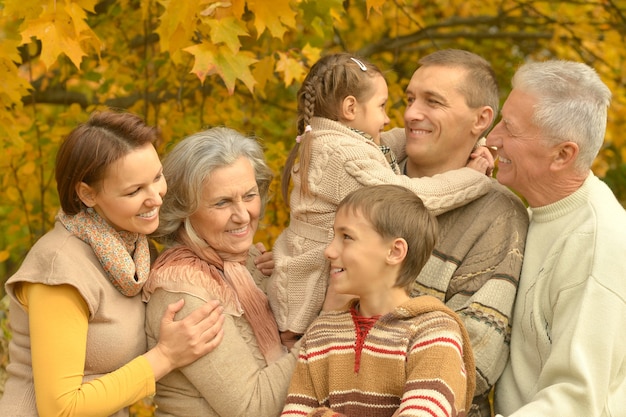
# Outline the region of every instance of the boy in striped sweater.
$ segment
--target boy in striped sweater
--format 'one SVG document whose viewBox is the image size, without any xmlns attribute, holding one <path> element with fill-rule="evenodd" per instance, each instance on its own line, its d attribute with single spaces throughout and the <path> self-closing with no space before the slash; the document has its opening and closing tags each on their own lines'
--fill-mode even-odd
<svg viewBox="0 0 626 417">
<path fill-rule="evenodd" d="M 298 361 L 282 416 L 341 417 L 465 416 L 471 404 L 475 386 L 475 367 L 468 335 L 460 319 L 439 300 L 431 296 L 409 297 L 410 286 L 430 255 L 435 243 L 437 232 L 436 218 L 427 211 L 419 197 L 403 187 L 394 185 L 377 185 L 360 189 L 348 195 L 339 205 L 334 222 L 334 237 L 324 254 L 331 262 L 330 283 L 337 293 L 355 295 L 354 299 L 342 310 L 323 312 L 311 325 L 303 338 Z"/>
</svg>

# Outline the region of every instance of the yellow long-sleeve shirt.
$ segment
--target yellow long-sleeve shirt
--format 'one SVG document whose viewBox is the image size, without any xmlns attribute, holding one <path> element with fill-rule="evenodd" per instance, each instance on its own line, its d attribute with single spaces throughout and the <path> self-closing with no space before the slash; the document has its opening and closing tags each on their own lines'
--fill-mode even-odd
<svg viewBox="0 0 626 417">
<path fill-rule="evenodd" d="M 28 312 L 31 341 L 32 362 L 37 408 L 40 416 L 107 416 L 148 396 L 154 394 L 155 384 L 152 368 L 143 356 L 139 356 L 117 370 L 90 381 L 83 381 L 88 327 L 88 309 L 87 305 L 76 289 L 68 285 L 52 286 L 41 284 L 25 283 L 18 288 L 16 295 Z"/>
<path fill-rule="evenodd" d="M 3 396 L 0 400 L 0 416 L 26 416 L 30 417 L 63 416 L 128 416 L 127 406 L 144 397 L 155 393 L 154 372 L 143 354 L 147 348 L 144 328 L 145 308 L 140 296 L 127 297 L 118 292 L 109 281 L 98 259 L 90 246 L 67 231 L 61 224 L 57 223 L 54 228 L 40 239 L 31 249 L 19 270 L 8 280 L 5 287 L 10 298 L 9 315 L 12 337 L 9 346 L 10 363 L 7 367 L 8 378 Z"/>
</svg>

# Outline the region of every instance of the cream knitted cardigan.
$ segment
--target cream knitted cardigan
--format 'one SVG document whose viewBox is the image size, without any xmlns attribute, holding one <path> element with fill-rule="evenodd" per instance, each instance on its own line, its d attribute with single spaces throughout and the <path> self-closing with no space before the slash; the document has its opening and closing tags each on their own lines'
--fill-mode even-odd
<svg viewBox="0 0 626 417">
<path fill-rule="evenodd" d="M 385 184 L 398 184 L 410 189 L 422 198 L 427 208 L 438 214 L 463 205 L 486 193 L 492 186 L 488 177 L 469 168 L 463 168 L 429 178 L 410 178 L 393 172 L 383 154 L 375 143 L 338 122 L 322 118 L 313 118 L 311 122 L 312 132 L 305 140 L 311 140 L 313 146 L 308 180 L 310 195 L 301 195 L 300 176 L 296 166 L 292 174 L 294 185 L 290 198 L 290 224 L 279 236 L 273 248 L 275 268 L 267 287 L 268 297 L 280 330 L 303 333 L 322 308 L 327 286 L 329 264 L 323 256 L 323 251 L 333 237 L 332 228 L 336 209 L 340 201 L 350 192 L 368 185 Z M 396 129 L 399 135 L 403 135 L 405 131 Z"/>
</svg>

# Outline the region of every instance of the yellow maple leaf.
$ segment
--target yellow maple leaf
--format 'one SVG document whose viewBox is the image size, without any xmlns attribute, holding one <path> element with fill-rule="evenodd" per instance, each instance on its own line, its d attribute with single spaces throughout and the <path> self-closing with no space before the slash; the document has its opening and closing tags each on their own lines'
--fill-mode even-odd
<svg viewBox="0 0 626 417">
<path fill-rule="evenodd" d="M 234 94 L 235 84 L 237 79 L 241 80 L 248 88 L 252 92 L 253 92 L 256 81 L 252 75 L 250 66 L 258 61 L 250 52 L 242 52 L 234 53 L 228 49 L 220 47 L 216 59 L 216 70 L 224 81 L 228 90 L 229 94 Z"/>
<path fill-rule="evenodd" d="M 58 18 L 57 14 L 66 14 L 63 12 L 57 13 L 45 13 L 39 18 L 28 22 L 28 26 L 21 32 L 22 36 L 22 42 L 27 43 L 33 38 L 39 39 L 42 44 L 41 58 L 46 67 L 50 67 L 56 60 L 58 56 L 65 52 L 75 65 L 78 67 L 82 59 L 85 54 L 82 50 L 77 40 L 77 35 L 73 30 L 69 16 Z"/>
<path fill-rule="evenodd" d="M 264 90 L 268 80 L 269 80 L 274 76 L 274 72 L 275 60 L 273 56 L 269 55 L 260 60 L 255 66 L 252 72 L 254 78 L 257 82 L 256 94 L 264 98 L 266 96 L 263 90 Z"/>
<path fill-rule="evenodd" d="M 282 39 L 288 27 L 294 28 L 296 24 L 295 18 L 297 13 L 291 7 L 290 0 L 275 0 L 271 1 L 262 1 L 248 2 L 248 8 L 254 13 L 255 17 L 254 23 L 259 35 L 267 28 L 274 37 Z"/>
<path fill-rule="evenodd" d="M 22 97 L 28 94 L 29 83 L 24 79 L 19 76 L 17 68 L 11 59 L 0 58 L 0 103 L 15 103 L 21 101 Z M 0 48 L 0 57 L 4 52 L 4 44 Z"/>
<path fill-rule="evenodd" d="M 75 32 L 79 34 L 83 34 L 85 32 L 90 32 L 91 30 L 86 21 L 87 16 L 85 10 L 78 3 L 70 2 L 63 7 L 66 12 L 71 19 L 71 23 L 74 27 Z"/>
<path fill-rule="evenodd" d="M 78 40 L 84 52 L 85 47 L 89 47 L 100 56 L 101 43 L 97 35 L 92 30 L 86 21 L 87 17 L 86 10 L 89 11 L 95 12 L 95 0 L 79 0 L 66 4 L 65 10 L 71 18 L 72 23 L 74 27 L 75 32 L 79 34 Z"/>
<path fill-rule="evenodd" d="M 74 0 L 71 2 L 79 6 L 83 9 L 93 13 L 95 13 L 95 8 L 96 4 L 100 2 L 100 0 Z"/>
<path fill-rule="evenodd" d="M 41 12 L 45 4 L 40 0 L 5 0 L 3 5 L 2 12 L 7 16 L 14 16 L 17 18 L 30 18 L 28 19 L 36 18 Z"/>
<path fill-rule="evenodd" d="M 369 17 L 370 12 L 373 8 L 375 11 L 380 13 L 385 2 L 385 0 L 366 0 L 367 17 Z"/>
<path fill-rule="evenodd" d="M 99 43 L 96 36 L 85 22 L 86 14 L 82 7 L 75 3 L 71 3 L 62 8 L 55 8 L 41 14 L 37 19 L 27 20 L 23 23 L 24 28 L 21 33 L 23 43 L 28 43 L 33 38 L 40 39 L 42 46 L 41 59 L 48 68 L 55 62 L 59 55 L 66 54 L 78 69 L 83 58 L 86 54 L 80 42 L 90 42 L 92 47 L 98 49 Z"/>
<path fill-rule="evenodd" d="M 16 63 L 21 63 L 21 59 L 19 54 L 18 49 L 21 43 L 17 40 L 13 39 L 7 39 L 6 37 L 2 37 L 2 41 L 0 43 L 0 57 L 12 61 Z"/>
<path fill-rule="evenodd" d="M 156 31 L 159 35 L 160 46 L 163 51 L 167 51 L 171 53 L 182 48 L 186 45 L 190 44 L 197 26 L 197 16 L 196 14 L 199 9 L 197 0 L 186 0 L 184 1 L 163 1 L 159 2 L 165 7 L 164 13 L 159 17 L 160 24 Z"/>
<path fill-rule="evenodd" d="M 183 49 L 194 56 L 194 65 L 191 72 L 197 75 L 202 84 L 207 76 L 217 73 L 223 80 L 230 95 L 234 93 L 235 85 L 237 79 L 241 80 L 252 92 L 256 82 L 251 72 L 250 66 L 258 61 L 249 52 L 240 52 L 234 53 L 228 48 L 207 42 L 202 43 Z"/>
<path fill-rule="evenodd" d="M 183 49 L 194 56 L 194 64 L 191 73 L 197 74 L 196 75 L 203 84 L 207 76 L 215 72 L 215 61 L 214 54 L 215 46 L 211 43 L 203 42 Z"/>
<path fill-rule="evenodd" d="M 300 61 L 290 57 L 286 54 L 278 51 L 279 59 L 276 66 L 276 71 L 284 73 L 284 81 L 287 86 L 290 86 L 295 80 L 299 81 L 304 78 L 305 70 L 303 65 Z"/>
<path fill-rule="evenodd" d="M 302 49 L 302 55 L 305 57 L 311 67 L 315 62 L 317 62 L 318 61 L 320 57 L 322 52 L 321 48 L 312 47 L 308 42 Z"/>
<path fill-rule="evenodd" d="M 238 52 L 241 46 L 239 39 L 239 36 L 244 36 L 248 35 L 248 32 L 240 19 L 232 17 L 217 20 L 213 19 L 208 22 L 211 29 L 210 35 L 213 42 L 218 43 L 222 42 L 233 52 Z"/>
</svg>

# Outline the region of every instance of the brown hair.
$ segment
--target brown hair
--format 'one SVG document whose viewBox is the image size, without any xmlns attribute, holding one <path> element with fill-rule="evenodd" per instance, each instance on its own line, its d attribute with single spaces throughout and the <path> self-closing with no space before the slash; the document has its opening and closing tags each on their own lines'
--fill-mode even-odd
<svg viewBox="0 0 626 417">
<path fill-rule="evenodd" d="M 131 151 L 150 143 L 154 143 L 161 137 L 158 128 L 149 126 L 139 117 L 130 113 L 110 111 L 94 112 L 88 121 L 77 126 L 67 137 L 61 145 L 56 156 L 56 166 L 55 171 L 58 193 L 62 209 L 66 214 L 73 215 L 85 208 L 76 191 L 77 185 L 83 182 L 97 189 L 106 174 L 106 170 L 111 164 Z"/>
<path fill-rule="evenodd" d="M 420 67 L 437 66 L 462 68 L 466 70 L 465 80 L 460 87 L 460 92 L 465 98 L 466 104 L 473 109 L 484 106 L 488 106 L 492 108 L 494 116 L 492 122 L 495 120 L 499 110 L 499 89 L 495 73 L 490 63 L 480 56 L 468 51 L 457 49 L 443 49 L 432 53 L 421 58 L 418 63 Z"/>
<path fill-rule="evenodd" d="M 282 187 L 283 198 L 288 202 L 288 189 L 295 160 L 299 157 L 301 177 L 301 189 L 303 194 L 308 194 L 308 171 L 311 154 L 310 136 L 305 130 L 313 117 L 321 117 L 338 121 L 343 101 L 347 96 L 354 96 L 358 102 L 367 101 L 375 92 L 371 80 L 378 75 L 383 76 L 382 72 L 375 66 L 364 59 L 348 53 L 338 53 L 325 56 L 318 60 L 311 68 L 297 94 L 298 111 L 297 128 L 298 134 L 302 139 L 301 143 L 296 143 L 290 152 L 283 170 Z"/>
<path fill-rule="evenodd" d="M 426 209 L 421 199 L 410 190 L 399 185 L 381 184 L 357 189 L 346 196 L 340 203 L 337 210 L 350 210 L 354 213 L 358 212 L 369 221 L 376 232 L 386 239 L 402 238 L 407 242 L 408 248 L 407 254 L 404 260 L 395 286 L 405 288 L 408 292 L 411 286 L 428 260 L 436 243 L 438 231 L 438 223 L 436 217 Z"/>
</svg>

